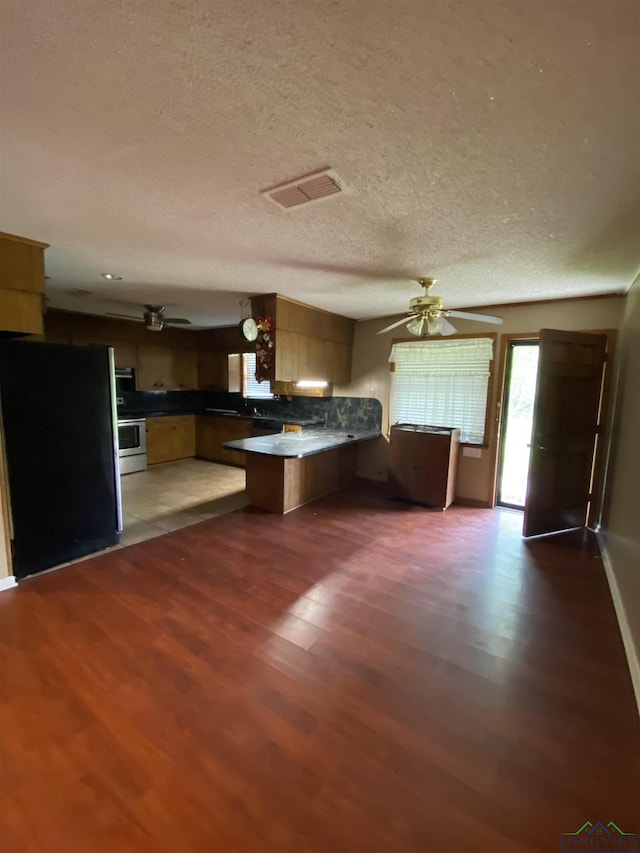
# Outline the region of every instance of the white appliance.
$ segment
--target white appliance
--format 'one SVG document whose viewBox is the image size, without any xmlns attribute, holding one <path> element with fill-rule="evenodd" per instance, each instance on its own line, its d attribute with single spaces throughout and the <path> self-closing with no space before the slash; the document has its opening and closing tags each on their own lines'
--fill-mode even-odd
<svg viewBox="0 0 640 853">
<path fill-rule="evenodd" d="M 146 419 L 118 419 L 119 466 L 121 475 L 147 470 Z"/>
</svg>

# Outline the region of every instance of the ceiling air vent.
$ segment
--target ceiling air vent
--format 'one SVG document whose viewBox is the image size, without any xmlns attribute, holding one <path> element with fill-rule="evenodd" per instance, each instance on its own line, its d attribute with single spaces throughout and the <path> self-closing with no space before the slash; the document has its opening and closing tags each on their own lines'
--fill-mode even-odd
<svg viewBox="0 0 640 853">
<path fill-rule="evenodd" d="M 261 191 L 261 194 L 275 202 L 279 207 L 287 209 L 322 200 L 345 191 L 346 186 L 343 180 L 331 169 L 326 168 L 320 171 L 309 174 L 288 182 Z"/>
<path fill-rule="evenodd" d="M 67 294 L 76 297 L 84 297 L 90 295 L 91 291 L 83 289 L 72 289 L 64 292 Z"/>
</svg>

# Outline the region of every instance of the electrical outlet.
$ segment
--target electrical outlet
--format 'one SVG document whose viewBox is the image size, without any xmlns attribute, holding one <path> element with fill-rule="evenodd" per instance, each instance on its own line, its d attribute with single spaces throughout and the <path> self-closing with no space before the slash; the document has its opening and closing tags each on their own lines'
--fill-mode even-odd
<svg viewBox="0 0 640 853">
<path fill-rule="evenodd" d="M 463 456 L 475 458 L 481 458 L 482 452 L 480 448 L 472 447 L 463 447 L 462 454 Z"/>
</svg>

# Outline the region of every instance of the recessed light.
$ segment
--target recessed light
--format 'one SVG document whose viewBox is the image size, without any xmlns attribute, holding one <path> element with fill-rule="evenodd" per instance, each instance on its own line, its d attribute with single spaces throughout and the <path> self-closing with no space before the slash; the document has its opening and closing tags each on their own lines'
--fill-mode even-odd
<svg viewBox="0 0 640 853">
<path fill-rule="evenodd" d="M 108 280 L 122 280 L 122 276 L 116 275 L 118 274 L 108 273 L 102 273 L 101 276 Z"/>
</svg>

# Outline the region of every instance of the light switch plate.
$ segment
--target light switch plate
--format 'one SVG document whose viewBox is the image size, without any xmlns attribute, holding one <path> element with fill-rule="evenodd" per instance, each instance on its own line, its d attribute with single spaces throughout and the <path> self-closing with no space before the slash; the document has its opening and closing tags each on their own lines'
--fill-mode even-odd
<svg viewBox="0 0 640 853">
<path fill-rule="evenodd" d="M 480 448 L 470 447 L 463 447 L 462 455 L 464 456 L 476 458 L 481 458 L 482 452 Z"/>
</svg>

